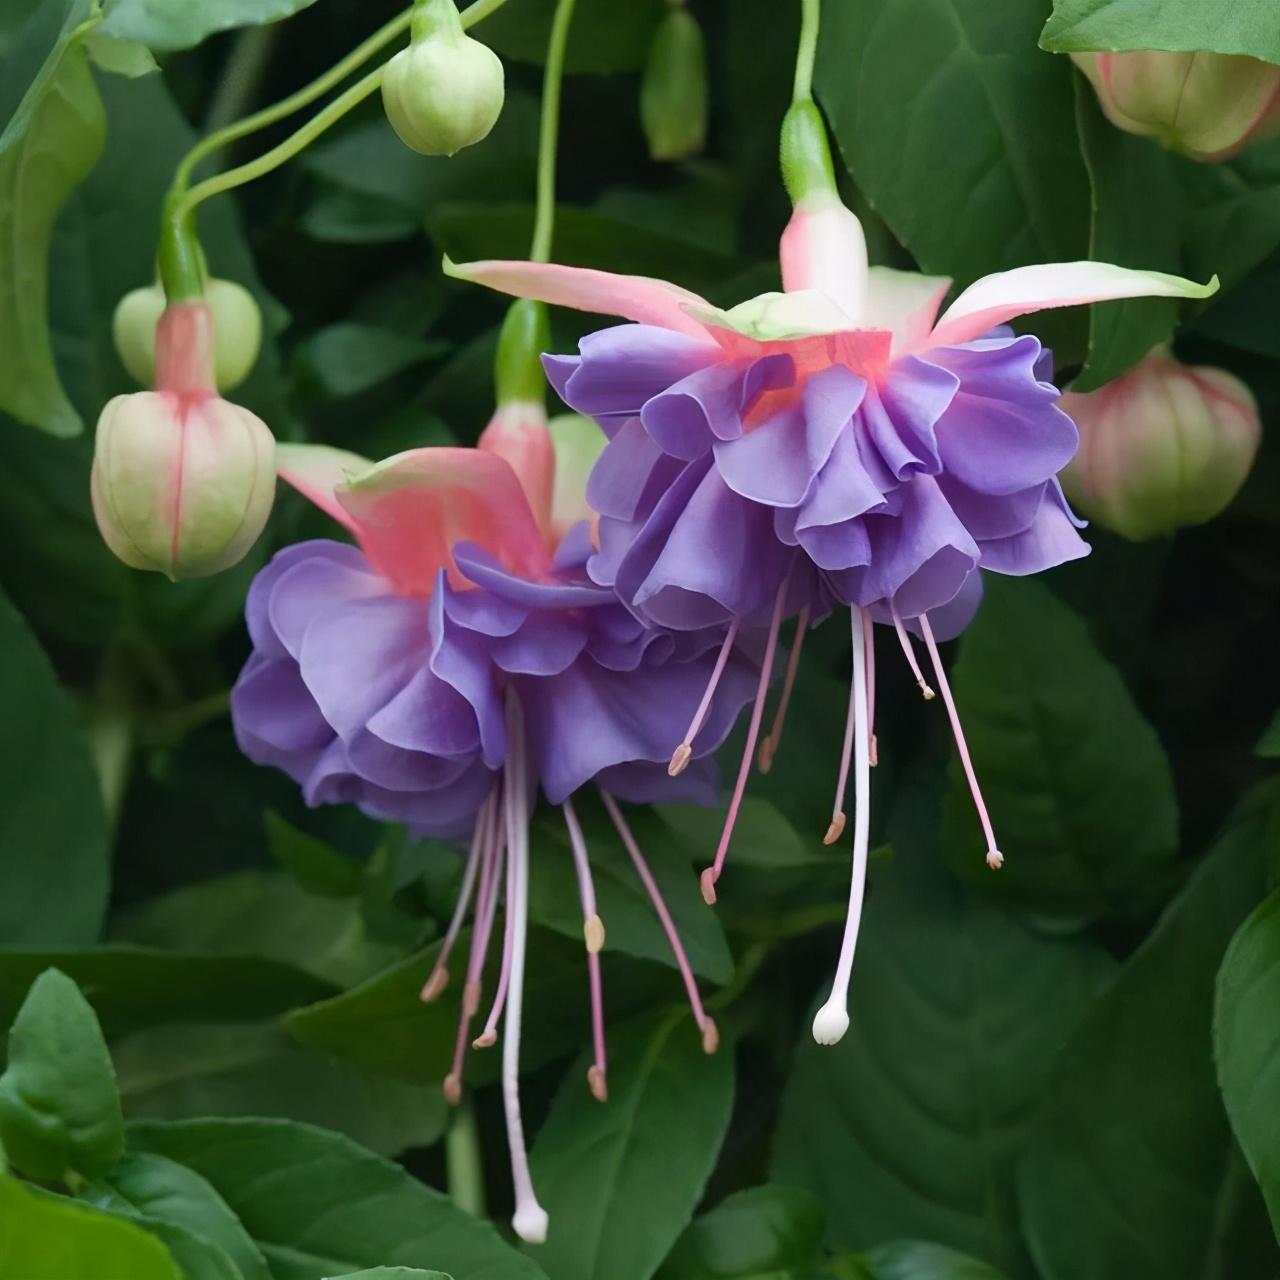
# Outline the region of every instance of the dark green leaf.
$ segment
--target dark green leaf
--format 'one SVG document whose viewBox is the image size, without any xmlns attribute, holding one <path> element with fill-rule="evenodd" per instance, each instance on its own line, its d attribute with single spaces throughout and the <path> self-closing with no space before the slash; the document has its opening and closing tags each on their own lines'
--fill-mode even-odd
<svg viewBox="0 0 1280 1280">
<path fill-rule="evenodd" d="M 1275 1275 L 1277 1256 L 1259 1251 L 1259 1236 L 1248 1237 L 1249 1247 L 1227 1238 L 1233 1222 L 1259 1207 L 1256 1189 L 1229 1172 L 1234 1148 L 1214 1077 L 1210 1033 L 1214 976 L 1231 935 L 1263 894 L 1264 834 L 1269 806 L 1259 795 L 1234 822 L 1083 1022 L 1058 1061 L 1042 1102 L 1018 1178 L 1028 1244 L 1045 1280 L 1131 1280 L 1138 1275 L 1187 1280 L 1218 1274 L 1245 1280 Z"/>
<path fill-rule="evenodd" d="M 76 435 L 84 426 L 60 382 L 50 338 L 48 261 L 53 224 L 67 199 L 96 163 L 105 142 L 106 120 L 82 42 L 97 21 L 97 0 L 66 0 L 61 29 L 51 49 L 21 49 L 5 61 L 5 76 L 34 78 L 0 136 L 0 241 L 7 247 L 0 266 L 0 347 L 6 354 L 0 366 L 0 408 L 21 420 L 60 436 Z"/>
<path fill-rule="evenodd" d="M 569 73 L 607 74 L 638 70 L 645 62 L 651 39 L 664 11 L 664 0 L 630 0 L 620 7 L 611 0 L 579 0 L 567 48 L 565 68 Z M 500 10 L 473 33 L 505 57 L 524 62 L 542 63 L 545 59 L 555 0 L 527 0 Z"/>
<path fill-rule="evenodd" d="M 167 1249 L 159 1240 L 138 1226 L 64 1198 L 42 1194 L 8 1178 L 0 1177 L 0 1274 L 8 1280 L 104 1280 L 117 1277 L 133 1280 L 184 1280 Z"/>
<path fill-rule="evenodd" d="M 327 843 L 294 827 L 274 812 L 267 812 L 264 818 L 268 847 L 272 855 L 303 889 L 314 895 L 341 899 L 357 896 L 361 890 L 363 876 L 360 864 L 344 855 Z"/>
<path fill-rule="evenodd" d="M 727 1128 L 733 1097 L 733 1060 L 727 1049 L 707 1056 L 692 1020 L 685 1014 L 666 1014 L 657 1024 L 649 1021 L 611 1038 L 608 1104 L 595 1102 L 585 1084 L 586 1060 L 569 1071 L 533 1147 L 531 1165 L 540 1201 L 552 1220 L 546 1244 L 529 1250 L 555 1280 L 648 1280 L 686 1223 L 702 1194 Z"/>
<path fill-rule="evenodd" d="M 257 1243 L 269 1263 L 274 1280 L 318 1280 L 370 1265 L 394 1264 L 443 1268 L 468 1280 L 543 1280 L 539 1268 L 504 1244 L 490 1225 L 475 1219 L 395 1165 L 330 1132 L 293 1122 L 264 1120 L 200 1120 L 168 1124 L 144 1123 L 129 1126 L 130 1147 L 165 1155 L 195 1170 L 214 1186 Z"/>
<path fill-rule="evenodd" d="M 0 729 L 0 842 L 5 854 L 0 866 L 0 943 L 63 946 L 93 942 L 99 934 L 109 889 L 108 832 L 98 784 L 82 726 L 41 648 L 9 601 L 0 595 L 0 705 L 6 709 Z"/>
<path fill-rule="evenodd" d="M 1274 893 L 1251 914 L 1231 942 L 1218 975 L 1214 1023 L 1214 1041 L 1219 1081 L 1231 1124 L 1266 1199 L 1275 1228 L 1280 1236 L 1280 1018 L 1280 892 Z"/>
<path fill-rule="evenodd" d="M 100 1197 L 91 1191 L 92 1203 L 103 1213 L 138 1224 L 165 1246 L 178 1266 L 184 1280 L 242 1280 L 241 1272 L 227 1252 L 212 1241 L 177 1224 L 140 1213 L 120 1197 L 104 1189 Z"/>
<path fill-rule="evenodd" d="M 734 867 L 749 866 L 768 871 L 783 871 L 839 862 L 843 865 L 848 861 L 846 851 L 826 846 L 811 838 L 806 840 L 770 800 L 748 794 L 743 799 L 732 845 L 732 859 Z M 707 854 L 714 852 L 724 823 L 724 812 L 718 807 L 662 805 L 655 811 L 689 847 Z"/>
<path fill-rule="evenodd" d="M 826 1219 L 818 1199 L 802 1188 L 770 1184 L 735 1193 L 698 1218 L 685 1230 L 659 1270 L 657 1280 L 751 1280 L 771 1276 L 808 1275 L 820 1254 Z"/>
<path fill-rule="evenodd" d="M 154 49 L 165 50 L 183 49 L 197 44 L 210 35 L 236 27 L 274 22 L 307 8 L 315 0 L 105 0 L 103 30 L 115 36 L 138 41 Z"/>
<path fill-rule="evenodd" d="M 1060 1045 L 1087 1009 L 1111 966 L 1104 952 L 1088 941 L 1038 936 L 1000 910 L 963 891 L 939 870 L 931 836 L 933 804 L 917 785 L 903 795 L 891 830 L 896 856 L 867 901 L 852 983 L 851 1028 L 837 1047 L 821 1047 L 804 1035 L 785 1094 L 774 1146 L 774 1177 L 816 1191 L 825 1209 L 832 1243 L 859 1249 L 894 1236 L 935 1240 L 1016 1272 L 1023 1268 L 1013 1193 L 1013 1163 L 1030 1113 Z"/>
<path fill-rule="evenodd" d="M 448 1276 L 436 1271 L 424 1271 L 416 1268 L 396 1267 L 377 1267 L 339 1277 L 331 1277 L 326 1280 L 451 1280 Z"/>
<path fill-rule="evenodd" d="M 1043 48 L 1059 52 L 1102 50 L 1156 50 L 1201 51 L 1245 55 L 1280 63 L 1280 29 L 1271 0 L 1199 0 L 1195 3 L 1170 5 L 1162 0 L 1054 0 L 1054 11 L 1039 40 Z"/>
<path fill-rule="evenodd" d="M 237 1218 L 214 1188 L 196 1172 L 164 1156 L 145 1152 L 129 1152 L 105 1177 L 98 1192 L 90 1195 L 94 1200 L 101 1194 L 104 1208 L 111 1208 L 116 1197 L 142 1216 L 170 1223 L 212 1242 L 230 1257 L 243 1280 L 271 1280 L 266 1261 Z"/>
<path fill-rule="evenodd" d="M 872 1250 L 863 1258 L 869 1273 L 869 1280 L 1002 1280 L 1001 1273 L 980 1261 L 939 1245 L 911 1241 L 886 1244 Z"/>
<path fill-rule="evenodd" d="M 1177 848 L 1178 810 L 1169 765 L 1160 743 L 1115 670 L 1095 648 L 1081 620 L 1039 583 L 988 575 L 985 604 L 962 640 L 954 674 L 955 696 L 977 772 L 1006 862 L 997 876 L 983 864 L 983 841 L 959 767 L 953 767 L 944 832 L 951 865 L 994 897 L 1065 923 L 1131 907 L 1135 900 L 1159 893 Z"/>
<path fill-rule="evenodd" d="M 356 396 L 395 375 L 445 352 L 446 344 L 375 326 L 343 321 L 318 331 L 299 348 L 297 358 L 325 395 L 332 397 Z"/>
<path fill-rule="evenodd" d="M 44 970 L 54 965 L 75 980 L 86 994 L 108 1035 L 165 1022 L 188 1020 L 197 1012 L 202 1019 L 241 1019 L 276 1015 L 291 1007 L 331 995 L 335 987 L 296 968 L 265 959 L 172 952 L 120 944 L 77 951 L 0 950 L 0 1024 L 11 1019 L 32 981 Z"/>
<path fill-rule="evenodd" d="M 56 969 L 48 969 L 34 982 L 8 1034 L 8 1066 L 0 1080 L 0 1142 L 14 1166 L 32 1178 L 50 1181 L 61 1179 L 69 1170 L 90 1178 L 103 1173 L 119 1159 L 123 1149 L 123 1120 L 111 1060 L 94 1012 L 74 982 Z"/>
<path fill-rule="evenodd" d="M 1268 758 L 1275 758 L 1280 757 L 1280 710 L 1274 716 L 1255 747 L 1255 753 L 1260 756 Z"/>
<path fill-rule="evenodd" d="M 271 1023 L 192 1023 L 149 1028 L 112 1044 L 123 1108 L 129 1119 L 179 1119 L 195 1115 L 232 1117 L 246 1114 L 315 1123 L 340 1132 L 378 1153 L 393 1156 L 409 1148 L 429 1145 L 439 1137 L 445 1124 L 445 1104 L 438 1087 L 409 1085 L 382 1077 L 372 1077 L 327 1055 L 302 1048 Z"/>
</svg>

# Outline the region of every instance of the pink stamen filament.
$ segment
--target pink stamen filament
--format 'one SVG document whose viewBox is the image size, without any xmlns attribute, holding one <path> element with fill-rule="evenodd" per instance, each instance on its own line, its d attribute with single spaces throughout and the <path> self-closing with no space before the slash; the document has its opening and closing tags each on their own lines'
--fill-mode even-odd
<svg viewBox="0 0 1280 1280">
<path fill-rule="evenodd" d="M 708 1053 L 715 1052 L 719 1042 L 718 1031 L 713 1020 L 705 1013 L 695 979 L 675 925 L 660 890 L 644 857 L 624 817 L 612 796 L 601 788 L 600 793 L 606 809 L 627 850 L 638 875 L 647 892 L 667 938 L 685 987 L 696 1024 L 701 1032 L 704 1050 Z"/>
<path fill-rule="evenodd" d="M 599 1101 L 607 1101 L 607 1066 L 603 1011 L 602 980 L 599 954 L 604 942 L 604 928 L 597 911 L 594 888 L 585 840 L 570 798 L 566 798 L 562 806 L 573 852 L 584 919 L 584 937 L 586 945 L 593 1038 L 594 1061 L 587 1077 L 592 1094 Z"/>
<path fill-rule="evenodd" d="M 789 574 L 779 587 L 775 600 L 765 652 L 761 667 L 745 745 L 734 789 L 712 866 L 705 869 L 701 874 L 700 883 L 704 900 L 710 905 L 716 901 L 715 885 L 722 872 L 753 760 L 764 709 L 764 704 L 776 652 L 778 638 L 789 580 Z"/>
<path fill-rule="evenodd" d="M 761 741 L 758 759 L 758 766 L 761 772 L 768 774 L 781 744 L 782 734 L 793 690 L 810 616 L 810 607 L 805 605 L 799 616 L 791 650 L 789 654 L 781 695 L 770 730 Z"/>
<path fill-rule="evenodd" d="M 1004 859 L 997 846 L 992 824 L 979 785 L 952 693 L 927 615 L 921 613 L 919 620 L 921 628 L 951 725 L 956 746 L 987 844 L 986 863 L 993 870 L 1002 867 Z"/>
<path fill-rule="evenodd" d="M 878 751 L 875 730 L 875 667 L 874 624 L 869 612 L 862 611 L 866 664 L 868 715 L 869 758 L 871 766 L 878 766 Z"/>
<path fill-rule="evenodd" d="M 723 641 L 713 671 L 701 700 L 691 720 L 683 740 L 673 753 L 668 769 L 670 776 L 676 776 L 684 770 L 692 757 L 693 749 L 692 745 L 705 720 L 713 698 L 726 666 L 739 630 L 740 620 L 735 617 L 730 624 Z"/>
<path fill-rule="evenodd" d="M 924 678 L 908 634 L 895 606 L 891 604 L 893 622 L 900 645 L 924 700 L 932 700 L 936 694 Z"/>
<path fill-rule="evenodd" d="M 507 768 L 509 777 L 506 798 L 508 861 L 508 914 L 513 923 L 510 933 L 509 984 L 502 1050 L 502 1088 L 515 1200 L 512 1226 L 518 1236 L 527 1243 L 545 1242 L 549 1217 L 536 1198 L 528 1163 L 519 1097 L 519 1065 L 529 890 L 528 825 L 528 785 L 522 716 L 516 697 L 509 693 L 507 713 L 509 751 Z"/>
<path fill-rule="evenodd" d="M 425 1002 L 432 1002 L 446 989 L 449 979 L 448 961 L 470 903 L 481 859 L 481 851 L 487 835 L 490 809 L 494 801 L 494 794 L 490 793 L 478 812 L 460 891 L 455 908 L 435 963 L 420 993 L 420 999 Z"/>
<path fill-rule="evenodd" d="M 851 701 L 853 709 L 855 772 L 855 809 L 850 892 L 846 923 L 831 993 L 827 1001 L 816 1013 L 811 1030 L 818 1044 L 828 1045 L 839 1042 L 850 1024 L 847 1010 L 848 992 L 864 897 L 869 837 L 870 782 L 868 686 L 867 681 L 866 640 L 860 609 L 854 607 L 850 610 L 853 653 L 851 681 Z"/>
</svg>

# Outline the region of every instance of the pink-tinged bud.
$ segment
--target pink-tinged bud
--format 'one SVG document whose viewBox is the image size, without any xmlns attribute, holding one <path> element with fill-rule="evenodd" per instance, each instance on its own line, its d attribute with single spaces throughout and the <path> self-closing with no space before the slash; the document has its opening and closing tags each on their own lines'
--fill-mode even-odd
<svg viewBox="0 0 1280 1280">
<path fill-rule="evenodd" d="M 556 459 L 543 405 L 535 401 L 514 400 L 500 404 L 478 441 L 478 447 L 505 459 L 515 472 L 544 537 L 550 538 Z"/>
<path fill-rule="evenodd" d="M 134 567 L 162 572 L 174 579 L 210 575 L 239 561 L 260 535 L 274 503 L 275 441 L 265 424 L 252 413 L 219 397 L 214 390 L 212 324 L 208 305 L 199 301 L 171 305 L 160 318 L 156 340 L 156 390 L 114 397 L 103 409 L 97 428 L 90 490 L 96 519 L 105 542 L 120 559 Z"/>
<path fill-rule="evenodd" d="M 1121 129 L 1150 138 L 1202 162 L 1228 159 L 1246 145 L 1280 133 L 1280 66 L 1244 56 L 1199 52 L 1138 51 L 1114 53 L 1088 53 L 1071 55 L 1092 83 L 1106 116 Z"/>
<path fill-rule="evenodd" d="M 1260 423 L 1255 398 L 1239 379 L 1217 368 L 1183 366 L 1165 350 L 1159 348 L 1132 370 L 1092 393 L 1065 393 L 1060 405 L 1074 419 L 1080 431 L 1080 449 L 1061 477 L 1066 492 L 1083 513 L 1110 530 L 1137 541 L 1205 522 L 1220 513 L 1233 499 L 1249 474 L 1260 440 Z"/>
</svg>

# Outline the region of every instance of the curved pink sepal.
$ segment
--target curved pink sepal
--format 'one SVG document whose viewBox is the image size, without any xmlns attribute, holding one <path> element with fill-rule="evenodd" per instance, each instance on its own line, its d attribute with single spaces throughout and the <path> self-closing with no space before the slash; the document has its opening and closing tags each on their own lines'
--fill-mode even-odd
<svg viewBox="0 0 1280 1280">
<path fill-rule="evenodd" d="M 865 324 L 870 328 L 890 331 L 893 335 L 892 348 L 895 355 L 906 353 L 925 345 L 932 330 L 943 299 L 952 283 L 951 278 L 926 275 L 877 266 L 870 268 L 868 274 Z"/>
<path fill-rule="evenodd" d="M 441 568 L 446 568 L 455 587 L 467 585 L 454 564 L 452 550 L 458 542 L 472 542 L 493 554 L 505 567 L 518 574 L 535 578 L 547 571 L 548 552 L 517 476 L 505 460 L 483 450 L 449 447 L 427 447 L 400 453 L 379 463 L 354 480 L 338 487 L 337 499 L 353 523 L 358 541 L 371 563 L 405 595 L 429 596 Z"/>
<path fill-rule="evenodd" d="M 327 446 L 281 443 L 276 446 L 277 473 L 280 477 L 353 534 L 358 532 L 352 517 L 338 502 L 335 492 L 339 485 L 368 471 L 375 464 L 358 454 Z"/>
<path fill-rule="evenodd" d="M 499 406 L 477 442 L 477 447 L 505 460 L 516 474 L 540 529 L 545 537 L 550 537 L 552 500 L 556 465 L 555 453 L 543 405 L 535 401 L 513 400 Z"/>
<path fill-rule="evenodd" d="M 536 299 L 554 305 L 619 317 L 705 338 L 705 328 L 688 314 L 687 307 L 707 308 L 709 304 L 699 296 L 671 283 L 647 277 L 616 274 L 585 268 L 511 260 L 488 260 L 456 265 L 445 256 L 442 267 L 446 275 L 476 283 L 515 297 Z"/>
<path fill-rule="evenodd" d="M 1219 288 L 1216 275 L 1206 286 L 1170 274 L 1130 269 L 1099 262 L 1083 261 L 1027 266 L 982 277 L 962 293 L 943 314 L 929 338 L 928 346 L 949 345 L 967 342 L 1016 317 L 1036 311 L 1132 297 L 1155 296 L 1198 299 L 1210 296 Z"/>
</svg>

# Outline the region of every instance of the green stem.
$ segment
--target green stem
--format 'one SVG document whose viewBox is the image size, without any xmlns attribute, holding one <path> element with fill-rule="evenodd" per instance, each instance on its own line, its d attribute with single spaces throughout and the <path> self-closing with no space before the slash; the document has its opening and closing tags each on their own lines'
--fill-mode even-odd
<svg viewBox="0 0 1280 1280">
<path fill-rule="evenodd" d="M 134 739 L 132 700 L 133 683 L 126 653 L 114 644 L 106 653 L 88 713 L 87 736 L 91 756 L 95 765 L 109 829 L 113 831 L 117 827 L 129 778 Z"/>
<path fill-rule="evenodd" d="M 535 223 L 529 259 L 534 262 L 548 262 L 550 258 L 555 214 L 555 181 L 561 93 L 566 48 L 575 0 L 558 0 L 550 35 L 545 70 L 540 126 Z"/>
<path fill-rule="evenodd" d="M 819 27 L 821 0 L 801 0 L 802 9 L 801 26 L 794 77 L 793 102 L 812 101 L 812 82 Z"/>
<path fill-rule="evenodd" d="M 448 1192 L 451 1200 L 461 1209 L 479 1219 L 485 1216 L 485 1189 L 478 1134 L 472 1104 L 464 1098 L 454 1111 L 446 1136 L 445 1148 Z"/>
</svg>

